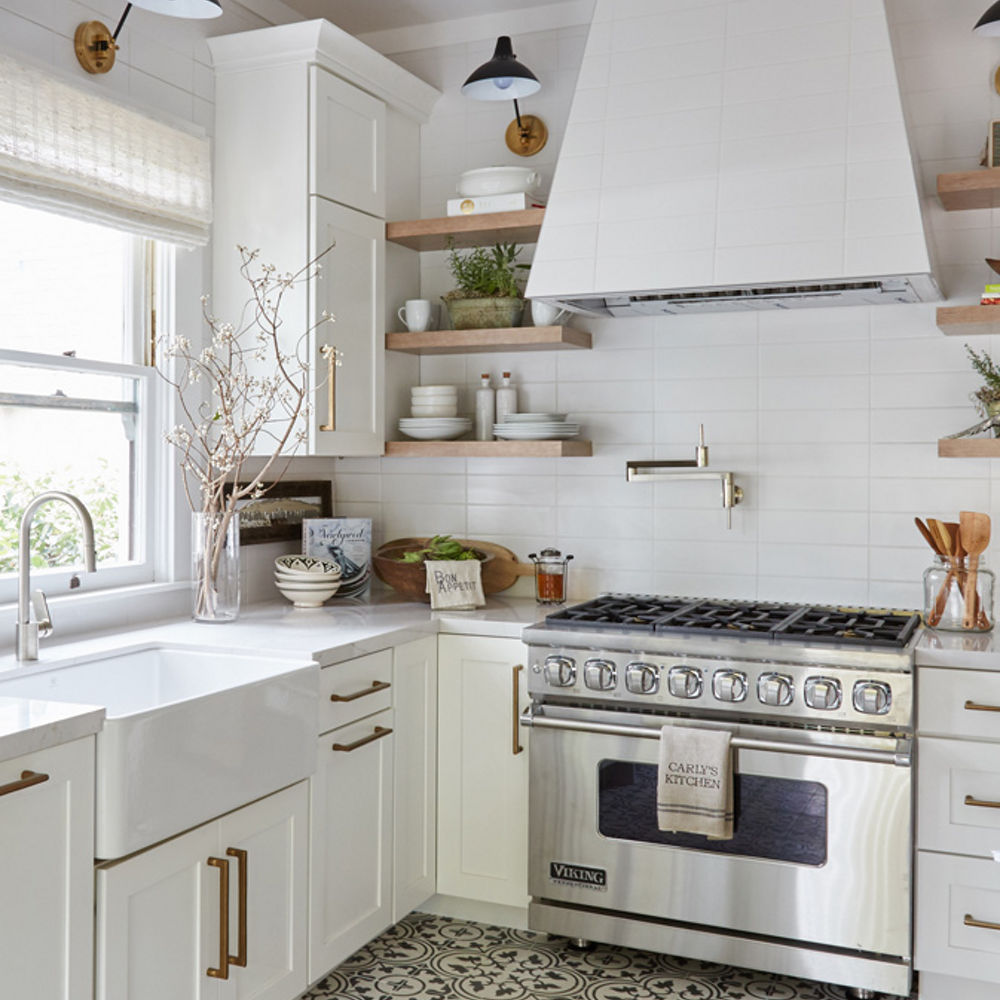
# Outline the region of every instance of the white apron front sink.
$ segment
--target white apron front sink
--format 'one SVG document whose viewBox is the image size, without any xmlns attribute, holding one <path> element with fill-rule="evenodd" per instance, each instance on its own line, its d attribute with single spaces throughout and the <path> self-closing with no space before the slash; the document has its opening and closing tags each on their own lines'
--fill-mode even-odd
<svg viewBox="0 0 1000 1000">
<path fill-rule="evenodd" d="M 314 736 L 317 729 L 318 668 L 315 664 L 246 652 L 154 645 L 112 651 L 84 661 L 66 662 L 0 681 L 0 695 L 105 706 L 107 720 L 97 737 L 96 856 L 102 859 L 120 858 L 309 776 L 315 768 Z"/>
</svg>

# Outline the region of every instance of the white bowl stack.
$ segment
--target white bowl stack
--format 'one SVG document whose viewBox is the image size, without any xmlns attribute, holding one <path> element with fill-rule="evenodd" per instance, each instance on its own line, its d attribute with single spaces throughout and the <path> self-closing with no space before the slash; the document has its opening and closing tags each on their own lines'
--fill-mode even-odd
<svg viewBox="0 0 1000 1000">
<path fill-rule="evenodd" d="M 411 387 L 411 416 L 399 420 L 399 430 L 408 437 L 423 440 L 449 440 L 459 437 L 471 429 L 472 423 L 469 418 L 457 416 L 458 400 L 458 387 L 451 385 L 429 385 Z"/>
<path fill-rule="evenodd" d="M 275 582 L 277 589 L 297 608 L 312 608 L 319 607 L 337 592 L 340 586 L 342 570 L 339 564 L 306 556 L 292 555 L 285 555 L 275 558 Z"/>
<path fill-rule="evenodd" d="M 457 387 L 448 385 L 433 385 L 431 386 L 415 386 L 411 388 L 411 415 L 415 418 L 455 418 L 457 414 Z"/>
</svg>

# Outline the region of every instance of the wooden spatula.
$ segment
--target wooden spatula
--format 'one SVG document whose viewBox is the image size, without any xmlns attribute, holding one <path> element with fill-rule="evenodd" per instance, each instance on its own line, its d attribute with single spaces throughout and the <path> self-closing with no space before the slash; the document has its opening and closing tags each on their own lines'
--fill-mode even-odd
<svg viewBox="0 0 1000 1000">
<path fill-rule="evenodd" d="M 951 588 L 959 572 L 959 563 L 954 550 L 957 543 L 958 525 L 929 518 L 927 522 L 930 538 L 938 555 L 947 559 L 949 567 L 926 623 L 932 627 L 937 626 L 943 615 Z"/>
<path fill-rule="evenodd" d="M 963 621 L 963 628 L 970 629 L 976 626 L 975 600 L 977 592 L 978 558 L 987 547 L 990 541 L 991 525 L 989 515 L 984 513 L 961 511 L 959 517 L 961 545 L 968 555 L 968 571 L 965 589 L 965 599 Z"/>
</svg>

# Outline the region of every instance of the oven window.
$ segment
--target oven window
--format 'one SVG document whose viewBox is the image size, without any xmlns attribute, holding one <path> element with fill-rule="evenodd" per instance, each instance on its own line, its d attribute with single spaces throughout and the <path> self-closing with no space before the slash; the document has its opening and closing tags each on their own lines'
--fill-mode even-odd
<svg viewBox="0 0 1000 1000">
<path fill-rule="evenodd" d="M 750 857 L 817 866 L 825 862 L 827 854 L 827 790 L 821 783 L 754 775 L 734 775 L 734 837 L 730 840 L 712 840 L 702 835 L 664 832 L 658 829 L 656 811 L 657 765 L 602 759 L 599 765 L 599 833 L 609 838 L 673 846 L 729 855 Z"/>
</svg>

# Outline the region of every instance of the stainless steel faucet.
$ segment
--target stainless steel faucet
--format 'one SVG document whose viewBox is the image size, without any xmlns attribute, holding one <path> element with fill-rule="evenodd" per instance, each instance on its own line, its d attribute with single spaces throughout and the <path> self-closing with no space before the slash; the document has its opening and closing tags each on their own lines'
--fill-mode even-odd
<svg viewBox="0 0 1000 1000">
<path fill-rule="evenodd" d="M 31 604 L 34 609 L 35 620 L 31 621 L 31 611 L 29 607 L 30 579 L 30 534 L 32 518 L 37 510 L 46 503 L 55 500 L 63 501 L 76 511 L 82 525 L 84 537 L 84 556 L 86 571 L 96 572 L 96 559 L 94 533 L 91 515 L 80 499 L 71 494 L 59 491 L 48 491 L 34 497 L 25 508 L 20 523 L 18 561 L 18 608 L 16 626 L 16 660 L 21 661 L 38 660 L 38 640 L 52 633 L 52 624 L 45 596 L 40 589 L 31 593 Z"/>
</svg>

